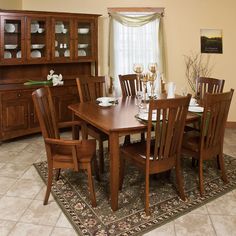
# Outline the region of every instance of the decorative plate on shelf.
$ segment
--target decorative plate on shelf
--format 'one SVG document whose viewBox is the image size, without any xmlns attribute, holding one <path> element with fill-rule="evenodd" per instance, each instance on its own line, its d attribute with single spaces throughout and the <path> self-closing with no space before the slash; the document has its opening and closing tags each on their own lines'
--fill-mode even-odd
<svg viewBox="0 0 236 236">
<path fill-rule="evenodd" d="M 59 57 L 59 51 L 55 50 L 55 57 Z"/>
<path fill-rule="evenodd" d="M 7 51 L 4 51 L 4 58 L 9 59 L 7 58 L 12 58 L 12 56 L 11 52 Z"/>
<path fill-rule="evenodd" d="M 64 29 L 64 25 L 63 22 L 56 22 L 55 29 L 55 33 L 62 33 Z"/>
<path fill-rule="evenodd" d="M 70 57 L 70 50 L 68 48 L 66 51 L 65 49 L 64 56 L 66 57 Z"/>
<path fill-rule="evenodd" d="M 15 32 L 15 28 L 16 29 L 14 24 L 6 23 L 4 27 L 6 32 L 11 33 Z"/>
<path fill-rule="evenodd" d="M 31 33 L 37 33 L 39 28 L 39 23 L 36 21 L 32 21 L 31 24 Z"/>
<path fill-rule="evenodd" d="M 40 58 L 41 56 L 41 52 L 38 50 L 33 50 L 31 53 L 31 57 L 34 58 Z"/>
<path fill-rule="evenodd" d="M 21 58 L 21 51 L 18 51 L 16 55 L 17 58 Z"/>
<path fill-rule="evenodd" d="M 78 56 L 86 56 L 86 51 L 84 50 L 78 50 Z"/>
</svg>

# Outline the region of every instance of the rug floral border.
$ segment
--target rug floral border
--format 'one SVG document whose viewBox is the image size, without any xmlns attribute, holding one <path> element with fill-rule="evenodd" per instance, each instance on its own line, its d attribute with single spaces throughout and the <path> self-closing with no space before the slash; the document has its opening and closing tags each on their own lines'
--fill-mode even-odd
<svg viewBox="0 0 236 236">
<path fill-rule="evenodd" d="M 142 235 L 146 232 L 151 231 L 151 230 L 169 222 L 215 199 L 231 191 L 236 188 L 236 168 L 232 168 L 227 174 L 230 181 L 226 184 L 222 184 L 221 186 L 216 188 L 218 186 L 219 178 L 215 178 L 209 183 L 205 183 L 206 192 L 203 197 L 200 196 L 198 188 L 192 188 L 185 192 L 188 200 L 187 202 L 183 202 L 178 196 L 170 198 L 160 204 L 151 206 L 151 211 L 153 212 L 155 217 L 146 217 L 143 209 L 134 213 L 134 215 L 131 215 L 132 220 L 136 219 L 137 222 L 137 224 L 131 228 L 129 228 L 129 221 L 126 223 L 124 223 L 124 219 L 119 219 L 115 222 L 120 228 L 119 232 L 116 231 L 114 225 L 111 224 L 109 225 L 100 222 L 99 226 L 96 232 L 94 230 L 93 232 L 89 231 L 89 224 L 92 222 L 87 222 L 87 226 L 83 223 L 78 216 L 78 212 L 72 207 L 70 202 L 61 193 L 61 189 L 57 185 L 53 184 L 52 189 L 52 194 L 59 205 L 76 231 L 80 235 L 95 235 L 99 236 L 106 235 L 119 235 L 123 236 L 134 235 Z M 39 163 L 35 163 L 34 165 L 39 174 L 45 183 L 47 176 L 46 171 L 42 171 L 42 166 L 44 162 Z M 93 209 L 90 204 L 85 201 L 85 205 L 84 207 L 89 214 L 94 214 Z M 235 158 L 225 154 L 226 159 L 236 160 Z M 64 180 L 62 184 L 71 184 L 65 180 Z M 176 205 L 174 209 L 169 206 L 173 206 L 173 204 Z M 159 212 L 158 216 L 155 215 L 155 212 Z M 139 222 L 138 219 L 142 219 Z"/>
</svg>

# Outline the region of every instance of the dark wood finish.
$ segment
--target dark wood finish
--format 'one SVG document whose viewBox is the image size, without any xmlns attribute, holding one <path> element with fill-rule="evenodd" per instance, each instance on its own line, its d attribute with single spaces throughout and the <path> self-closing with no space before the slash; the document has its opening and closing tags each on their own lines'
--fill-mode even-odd
<svg viewBox="0 0 236 236">
<path fill-rule="evenodd" d="M 79 95 L 81 104 L 82 103 L 91 101 L 95 101 L 98 97 L 102 97 L 104 95 L 105 85 L 105 78 L 104 76 L 92 77 L 94 76 L 91 76 L 87 77 L 81 77 L 76 79 Z M 103 147 L 103 141 L 104 141 L 108 140 L 108 136 L 104 133 L 95 127 L 88 124 L 87 129 L 87 134 L 98 140 L 99 146 L 99 168 L 101 172 L 104 172 L 104 166 Z"/>
<path fill-rule="evenodd" d="M 206 93 L 221 93 L 223 92 L 224 84 L 225 81 L 223 80 L 213 78 L 205 77 L 199 77 L 197 78 L 196 79 L 196 97 L 200 100 L 200 104 L 203 99 L 205 94 Z"/>
<path fill-rule="evenodd" d="M 203 195 L 204 194 L 203 175 L 203 161 L 215 158 L 217 157 L 223 181 L 228 182 L 224 167 L 223 150 L 223 144 L 225 128 L 228 114 L 234 90 L 232 88 L 231 91 L 226 93 L 218 93 L 214 94 L 206 93 L 203 100 L 204 112 L 202 117 L 201 122 L 200 132 L 193 131 L 184 133 L 182 152 L 187 154 L 198 161 L 199 173 L 199 182 L 200 194 Z"/>
<path fill-rule="evenodd" d="M 181 199 L 185 201 L 185 197 L 183 185 L 183 178 L 181 172 L 180 155 L 182 140 L 189 102 L 191 97 L 191 94 L 186 97 L 176 98 L 172 99 L 154 100 L 150 100 L 148 119 L 147 138 L 146 142 L 136 143 L 121 147 L 120 150 L 121 151 L 120 184 L 121 188 L 124 176 L 124 170 L 125 160 L 128 160 L 132 164 L 136 166 L 145 173 L 145 211 L 147 215 L 150 215 L 149 204 L 149 181 L 150 175 L 167 171 L 175 168 L 178 191 Z M 153 131 L 153 122 L 152 117 L 155 113 L 155 118 L 156 124 Z M 154 131 L 154 137 L 152 134 Z"/>
<path fill-rule="evenodd" d="M 46 151 L 47 155 L 48 169 L 48 177 L 47 188 L 45 197 L 44 201 L 44 205 L 48 204 L 48 199 L 50 194 L 53 177 L 53 169 L 65 169 L 69 168 L 75 171 L 86 170 L 88 175 L 88 188 L 90 192 L 90 196 L 92 204 L 92 206 L 96 206 L 96 200 L 95 196 L 93 180 L 92 175 L 92 161 L 96 162 L 95 163 L 95 168 L 97 167 L 96 160 L 96 144 L 95 140 L 70 140 L 60 139 L 57 120 L 53 102 L 49 87 L 41 88 L 34 91 L 32 95 L 33 99 L 40 125 L 45 144 Z"/>
<path fill-rule="evenodd" d="M 74 104 L 69 106 L 69 107 L 77 117 L 85 123 L 93 126 L 107 134 L 109 136 L 110 170 L 110 183 L 111 205 L 112 210 L 118 210 L 118 200 L 119 178 L 119 169 L 120 165 L 119 150 L 119 137 L 124 136 L 129 134 L 145 132 L 147 129 L 147 124 L 136 119 L 135 116 L 139 110 L 135 104 L 135 97 L 123 97 L 125 98 L 120 98 L 118 104 L 114 106 L 104 108 L 99 106 L 96 102 L 90 102 Z M 198 115 L 188 113 L 186 123 L 189 118 L 192 123 L 195 119 L 199 119 Z"/>
<path fill-rule="evenodd" d="M 24 86 L 23 83 L 29 80 L 44 81 L 52 68 L 56 74 L 62 74 L 66 86 L 57 86 L 52 89 L 53 98 L 59 118 L 60 126 L 71 120 L 71 114 L 67 107 L 68 105 L 79 101 L 77 91 L 75 78 L 80 75 L 91 75 L 93 72 L 96 76 L 98 72 L 97 66 L 98 62 L 97 29 L 99 15 L 93 14 L 84 14 L 34 11 L 0 10 L 0 22 L 1 26 L 0 31 L 0 141 L 36 132 L 40 130 L 33 106 L 31 94 L 34 89 L 43 86 Z M 66 33 L 60 32 L 55 32 L 56 25 L 59 21 L 65 23 L 64 27 L 67 31 Z M 87 47 L 82 49 L 86 51 L 86 55 L 79 55 L 79 44 L 87 44 Z M 35 21 L 44 32 L 32 31 L 32 23 L 34 27 Z M 12 24 L 16 29 L 12 32 L 8 32 L 5 28 L 7 24 Z M 78 28 L 89 28 L 88 34 L 80 34 Z M 37 57 L 31 56 L 34 50 L 39 51 L 41 56 Z M 70 50 L 70 56 L 64 56 L 65 50 Z M 55 54 L 58 49 L 60 56 L 56 58 Z M 60 44 L 65 44 L 67 48 L 60 48 Z M 6 58 L 5 52 L 11 55 L 10 58 Z M 13 49 L 8 49 L 9 45 L 17 47 Z M 16 117 L 19 111 L 20 118 Z M 43 48 L 33 48 L 40 46 Z M 17 55 L 21 51 L 21 56 Z M 21 97 L 16 97 L 20 94 Z"/>
</svg>

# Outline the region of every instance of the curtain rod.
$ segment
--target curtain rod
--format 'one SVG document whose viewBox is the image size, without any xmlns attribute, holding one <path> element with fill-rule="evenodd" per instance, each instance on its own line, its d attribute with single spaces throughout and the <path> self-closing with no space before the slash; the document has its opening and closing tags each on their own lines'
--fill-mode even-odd
<svg viewBox="0 0 236 236">
<path fill-rule="evenodd" d="M 144 7 L 132 7 L 134 8 L 130 7 L 126 8 L 121 7 L 119 8 L 107 8 L 108 12 L 108 14 L 115 12 L 151 12 L 160 13 L 163 17 L 164 15 L 164 9 L 166 8 L 160 7 L 160 8 Z"/>
</svg>

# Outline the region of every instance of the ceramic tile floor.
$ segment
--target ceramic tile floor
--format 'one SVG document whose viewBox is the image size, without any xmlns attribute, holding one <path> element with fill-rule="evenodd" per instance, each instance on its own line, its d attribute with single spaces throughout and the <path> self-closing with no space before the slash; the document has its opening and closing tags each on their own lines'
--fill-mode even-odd
<svg viewBox="0 0 236 236">
<path fill-rule="evenodd" d="M 51 196 L 47 206 L 43 206 L 43 201 L 45 190 L 45 186 L 32 165 L 35 161 L 40 161 L 45 159 L 45 151 L 43 141 L 40 135 L 34 135 L 3 143 L 0 146 L 0 236 L 10 235 L 11 236 L 48 236 L 46 235 L 55 236 L 72 236 L 77 235 L 57 204 Z M 154 230 L 144 235 L 147 236 L 162 236 L 166 235 L 170 236 L 201 235 L 212 235 L 223 236 L 236 235 L 236 190 L 227 194 L 189 213 Z M 236 157 L 236 130 L 226 130 L 224 150 L 225 153 Z M 71 135 L 67 132 L 62 134 L 65 136 Z"/>
</svg>

